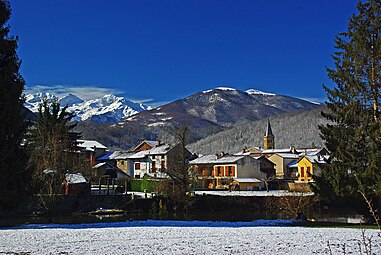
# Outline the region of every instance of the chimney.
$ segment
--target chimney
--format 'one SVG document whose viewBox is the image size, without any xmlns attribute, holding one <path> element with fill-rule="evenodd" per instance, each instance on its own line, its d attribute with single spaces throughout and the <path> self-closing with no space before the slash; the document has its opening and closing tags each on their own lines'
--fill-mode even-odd
<svg viewBox="0 0 381 255">
<path fill-rule="evenodd" d="M 156 142 L 156 146 L 160 146 L 161 145 L 161 141 L 158 139 Z"/>
</svg>

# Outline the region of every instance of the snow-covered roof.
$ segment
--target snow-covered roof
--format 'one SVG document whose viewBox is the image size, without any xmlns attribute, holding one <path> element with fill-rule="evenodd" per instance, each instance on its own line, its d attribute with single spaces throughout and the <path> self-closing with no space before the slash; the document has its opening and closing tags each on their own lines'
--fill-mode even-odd
<svg viewBox="0 0 381 255">
<path fill-rule="evenodd" d="M 262 153 L 264 154 L 268 154 L 283 153 L 290 153 L 292 152 L 292 148 L 289 148 L 285 149 L 271 149 L 263 150 Z"/>
<path fill-rule="evenodd" d="M 252 153 L 248 152 L 242 152 L 242 151 L 238 153 L 233 154 L 236 156 L 246 155 L 250 155 Z"/>
<path fill-rule="evenodd" d="M 107 147 L 98 142 L 94 140 L 77 140 L 78 144 L 78 147 L 83 148 L 87 150 L 94 150 L 94 148 L 99 149 L 107 149 Z"/>
<path fill-rule="evenodd" d="M 72 184 L 87 183 L 87 181 L 83 176 L 81 173 L 77 173 L 75 174 L 65 174 L 65 178 L 68 183 Z"/>
<path fill-rule="evenodd" d="M 166 144 L 162 144 L 162 145 L 157 146 L 149 150 L 140 151 L 136 153 L 134 153 L 126 157 L 126 158 L 133 159 L 141 159 L 146 157 L 150 155 L 166 155 L 172 148 L 171 146 Z"/>
<path fill-rule="evenodd" d="M 290 168 L 297 168 L 298 166 L 298 161 L 296 160 L 293 161 L 288 164 L 289 169 Z"/>
<path fill-rule="evenodd" d="M 302 156 L 308 159 L 311 163 L 314 163 L 325 164 L 329 158 L 329 156 L 321 156 L 315 155 L 317 156 Z"/>
<path fill-rule="evenodd" d="M 288 153 L 277 153 L 275 154 L 283 158 L 292 159 L 298 159 L 300 156 L 298 154 Z"/>
<path fill-rule="evenodd" d="M 121 152 L 121 153 L 113 158 L 116 160 L 120 160 L 127 159 L 131 156 L 137 153 L 135 152 Z"/>
<path fill-rule="evenodd" d="M 228 155 L 217 158 L 216 155 L 206 155 L 201 157 L 200 157 L 193 160 L 188 163 L 191 164 L 219 164 L 230 163 L 234 163 L 241 159 L 245 157 L 246 156 Z"/>
<path fill-rule="evenodd" d="M 297 148 L 297 150 L 300 154 L 310 156 L 314 156 L 319 154 L 323 151 L 325 151 L 325 148 L 311 148 L 305 149 L 301 148 Z"/>
<path fill-rule="evenodd" d="M 143 150 L 145 151 L 140 151 L 138 152 L 127 156 L 126 158 L 131 159 L 140 159 L 144 158 L 149 154 L 149 150 Z"/>
<path fill-rule="evenodd" d="M 103 163 L 99 163 L 92 167 L 94 169 L 100 168 L 101 167 L 107 164 L 105 163 L 107 162 L 101 162 Z"/>
<path fill-rule="evenodd" d="M 155 147 L 150 150 L 149 149 L 149 154 L 152 155 L 164 155 L 168 153 L 168 152 L 171 148 L 171 146 L 164 144 L 162 145 L 160 145 Z"/>
<path fill-rule="evenodd" d="M 97 159 L 99 161 L 106 161 L 116 159 L 116 157 L 117 157 L 122 154 L 124 153 L 121 151 L 116 151 L 114 152 L 110 152 L 103 156 Z"/>
<path fill-rule="evenodd" d="M 236 178 L 233 180 L 241 183 L 256 183 L 261 182 L 259 179 L 253 178 Z"/>
</svg>

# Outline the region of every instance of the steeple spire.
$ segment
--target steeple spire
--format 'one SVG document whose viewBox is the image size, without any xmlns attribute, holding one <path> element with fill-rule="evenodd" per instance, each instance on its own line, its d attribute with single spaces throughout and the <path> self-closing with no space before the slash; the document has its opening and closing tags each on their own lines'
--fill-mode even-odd
<svg viewBox="0 0 381 255">
<path fill-rule="evenodd" d="M 268 122 L 266 131 L 265 136 L 270 136 L 274 137 L 271 126 L 270 121 L 268 118 Z"/>
<path fill-rule="evenodd" d="M 264 149 L 275 149 L 275 137 L 272 131 L 271 124 L 270 125 L 270 120 L 268 119 L 267 127 L 266 132 L 264 138 Z"/>
</svg>

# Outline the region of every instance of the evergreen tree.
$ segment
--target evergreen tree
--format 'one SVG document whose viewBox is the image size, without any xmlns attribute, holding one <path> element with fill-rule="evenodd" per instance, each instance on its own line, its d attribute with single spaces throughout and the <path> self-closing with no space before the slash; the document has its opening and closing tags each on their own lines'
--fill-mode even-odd
<svg viewBox="0 0 381 255">
<path fill-rule="evenodd" d="M 316 178 L 318 193 L 328 197 L 357 197 L 359 191 L 373 197 L 381 197 L 381 147 L 380 102 L 381 72 L 381 0 L 370 0 L 364 3 L 360 1 L 357 5 L 358 13 L 349 18 L 348 31 L 337 35 L 335 41 L 337 51 L 333 56 L 335 68 L 328 70 L 328 76 L 337 86 L 332 89 L 325 87 L 328 99 L 327 104 L 329 111 L 322 114 L 333 123 L 320 127 L 322 137 L 325 141 L 328 149 L 331 153 L 332 159 L 330 163 L 322 167 L 322 176 Z"/>
<path fill-rule="evenodd" d="M 16 52 L 17 48 L 17 38 L 9 35 L 10 30 L 8 23 L 11 13 L 10 3 L 6 0 L 0 0 L 0 173 L 1 177 L 0 188 L 1 195 L 0 198 L 0 207 L 7 207 L 16 203 L 14 198 L 21 195 L 28 187 L 28 178 L 29 174 L 25 171 L 25 161 L 26 157 L 20 145 L 25 129 L 23 111 L 23 99 L 22 94 L 24 86 L 24 81 L 19 72 L 21 62 L 18 57 Z"/>
</svg>

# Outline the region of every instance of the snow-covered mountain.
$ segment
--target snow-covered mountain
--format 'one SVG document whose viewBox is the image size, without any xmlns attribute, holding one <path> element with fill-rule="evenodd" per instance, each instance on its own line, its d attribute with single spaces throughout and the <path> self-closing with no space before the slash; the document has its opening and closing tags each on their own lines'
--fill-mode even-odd
<svg viewBox="0 0 381 255">
<path fill-rule="evenodd" d="M 58 102 L 59 102 L 61 106 L 67 106 L 69 107 L 74 105 L 83 103 L 84 101 L 84 100 L 73 94 L 70 93 L 65 96 L 60 98 L 59 98 Z"/>
<path fill-rule="evenodd" d="M 62 107 L 68 106 L 68 111 L 76 114 L 74 120 L 79 121 L 91 120 L 95 122 L 104 123 L 116 123 L 122 119 L 130 116 L 150 108 L 150 107 L 140 103 L 135 103 L 122 97 L 118 97 L 113 95 L 106 95 L 101 98 L 86 101 L 73 94 L 69 94 L 61 98 L 49 93 L 36 93 L 34 94 L 27 94 L 25 97 L 25 106 L 33 112 L 38 112 L 39 105 L 43 98 L 47 98 L 49 100 L 56 100 L 60 103 Z"/>
<path fill-rule="evenodd" d="M 294 112 L 313 109 L 317 107 L 318 105 L 296 98 L 264 92 L 253 89 L 242 91 L 237 89 L 225 87 L 219 87 L 217 88 L 203 91 L 192 95 L 183 99 L 178 100 L 154 109 L 140 113 L 126 119 L 125 121 L 140 123 L 150 127 L 155 126 L 166 126 L 174 123 L 177 125 L 192 125 L 203 126 L 211 124 L 227 127 L 240 123 L 267 118 L 274 115 L 278 115 L 289 112 Z"/>
</svg>

